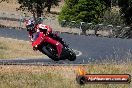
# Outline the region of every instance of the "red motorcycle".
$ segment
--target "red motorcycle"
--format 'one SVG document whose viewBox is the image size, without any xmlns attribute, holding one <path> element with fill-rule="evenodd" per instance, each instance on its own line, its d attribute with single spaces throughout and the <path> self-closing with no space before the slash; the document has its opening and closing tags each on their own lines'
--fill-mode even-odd
<svg viewBox="0 0 132 88">
<path fill-rule="evenodd" d="M 38 32 L 40 33 L 36 33 L 34 39 L 33 43 L 32 41 L 32 46 L 35 47 L 36 50 L 38 50 L 49 57 L 50 58 L 55 61 L 63 60 L 68 59 L 69 61 L 73 61 L 76 60 L 76 55 L 74 51 L 70 48 L 67 46 L 63 46 L 62 51 L 61 49 L 62 53 L 61 51 L 61 55 L 62 56 L 58 57 L 58 52 L 56 46 L 53 45 L 53 44 L 46 42 L 47 38 L 50 38 L 43 33 L 44 32 Z M 59 41 L 58 43 L 60 43 Z"/>
</svg>

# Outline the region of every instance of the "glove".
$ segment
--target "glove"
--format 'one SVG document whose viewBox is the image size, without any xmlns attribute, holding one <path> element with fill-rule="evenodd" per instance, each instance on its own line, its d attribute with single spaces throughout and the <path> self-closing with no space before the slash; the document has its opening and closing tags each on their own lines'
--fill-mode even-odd
<svg viewBox="0 0 132 88">
<path fill-rule="evenodd" d="M 33 50 L 36 51 L 38 49 L 35 47 L 33 47 Z"/>
<path fill-rule="evenodd" d="M 32 37 L 31 40 L 32 43 L 34 41 Z"/>
</svg>

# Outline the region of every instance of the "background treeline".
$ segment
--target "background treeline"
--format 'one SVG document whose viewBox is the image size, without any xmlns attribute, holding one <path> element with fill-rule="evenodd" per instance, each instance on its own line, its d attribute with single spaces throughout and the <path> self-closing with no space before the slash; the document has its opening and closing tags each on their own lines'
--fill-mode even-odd
<svg viewBox="0 0 132 88">
<path fill-rule="evenodd" d="M 127 25 L 131 25 L 132 17 L 132 0 L 65 0 L 65 3 L 62 9 L 58 18 L 60 22 L 62 20 L 73 21 L 73 20 L 78 22 L 82 21 L 84 22 L 101 23 L 106 23 L 116 25 L 121 25 L 125 24 Z"/>
</svg>

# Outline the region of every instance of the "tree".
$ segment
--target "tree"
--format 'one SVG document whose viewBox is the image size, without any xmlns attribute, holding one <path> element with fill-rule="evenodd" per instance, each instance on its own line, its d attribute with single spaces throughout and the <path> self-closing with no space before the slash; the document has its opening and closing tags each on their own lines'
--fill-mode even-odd
<svg viewBox="0 0 132 88">
<path fill-rule="evenodd" d="M 79 21 L 90 22 L 97 22 L 95 23 L 99 22 L 99 19 L 97 19 L 101 16 L 100 14 L 106 9 L 105 2 L 104 2 L 101 0 L 66 0 L 64 5 L 60 13 L 59 18 L 58 16 L 59 21 L 64 20 L 70 21 L 74 21 L 81 22 Z"/>
<path fill-rule="evenodd" d="M 0 0 L 0 4 L 2 2 L 9 2 L 9 0 Z"/>
<path fill-rule="evenodd" d="M 49 13 L 52 5 L 58 6 L 58 2 L 60 2 L 60 0 L 47 0 L 47 5 L 46 3 L 47 10 Z"/>
<path fill-rule="evenodd" d="M 131 25 L 132 21 L 132 0 L 119 0 L 118 3 L 121 9 L 120 11 L 122 15 L 122 17 L 123 17 L 125 22 L 127 25 Z"/>
<path fill-rule="evenodd" d="M 111 1 L 113 0 L 101 0 L 104 1 L 107 7 L 111 7 Z"/>
<path fill-rule="evenodd" d="M 54 5 L 58 5 L 59 0 L 18 0 L 18 2 L 20 5 L 19 9 L 17 10 L 23 10 L 21 11 L 27 10 L 32 13 L 34 17 L 41 17 L 41 16 L 43 13 L 45 8 L 47 7 L 47 11 L 50 12 L 51 6 Z"/>
</svg>

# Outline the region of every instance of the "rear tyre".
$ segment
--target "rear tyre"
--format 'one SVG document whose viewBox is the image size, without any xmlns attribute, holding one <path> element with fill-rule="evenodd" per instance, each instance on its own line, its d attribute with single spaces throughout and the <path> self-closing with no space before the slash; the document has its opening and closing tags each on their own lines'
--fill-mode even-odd
<svg viewBox="0 0 132 88">
<path fill-rule="evenodd" d="M 75 61 L 76 59 L 76 55 L 73 50 L 67 50 L 69 51 L 69 55 L 68 60 L 71 61 Z"/>
<path fill-rule="evenodd" d="M 50 58 L 55 61 L 59 61 L 59 59 L 55 54 L 53 51 L 54 51 L 54 48 L 50 45 L 46 46 L 48 47 L 42 46 L 42 50 L 44 54 L 45 54 Z"/>
</svg>

